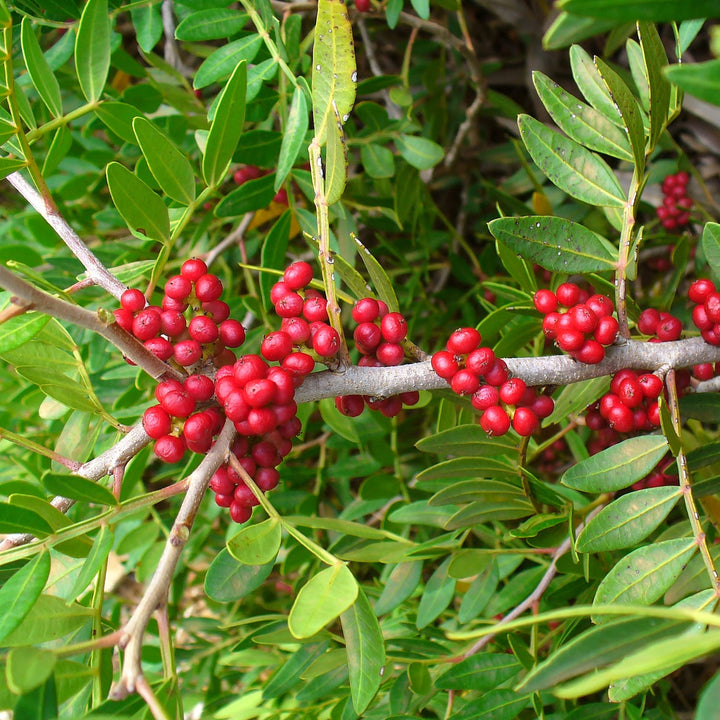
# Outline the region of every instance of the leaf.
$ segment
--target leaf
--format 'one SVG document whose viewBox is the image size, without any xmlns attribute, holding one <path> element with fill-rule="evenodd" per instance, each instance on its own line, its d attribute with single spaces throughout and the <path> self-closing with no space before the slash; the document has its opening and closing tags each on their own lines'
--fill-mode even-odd
<svg viewBox="0 0 720 720">
<path fill-rule="evenodd" d="M 562 485 L 586 492 L 611 492 L 627 487 L 648 474 L 668 451 L 667 439 L 659 435 L 648 435 L 627 439 L 588 458 L 569 468 L 561 478 Z"/>
<path fill-rule="evenodd" d="M 55 473 L 46 473 L 42 478 L 42 483 L 47 489 L 52 494 L 75 499 L 84 502 L 113 506 L 117 504 L 117 500 L 107 488 L 89 479 L 75 475 L 70 475 Z"/>
<path fill-rule="evenodd" d="M 375 613 L 379 616 L 390 612 L 401 604 L 411 596 L 417 587 L 421 579 L 423 563 L 419 561 L 410 561 L 397 564 L 392 570 L 388 576 L 381 593 L 375 604 Z"/>
<path fill-rule="evenodd" d="M 326 131 L 326 157 L 324 173 L 325 179 L 324 187 L 325 199 L 328 205 L 332 205 L 342 197 L 347 181 L 348 161 L 347 148 L 341 122 L 338 117 L 335 122 L 328 125 Z"/>
<path fill-rule="evenodd" d="M 68 595 L 70 599 L 69 604 L 83 593 L 96 575 L 99 573 L 105 562 L 113 545 L 114 539 L 114 534 L 112 529 L 107 525 L 103 525 L 97 535 L 93 540 L 93 545 L 79 573 L 76 578 L 71 591 Z"/>
<path fill-rule="evenodd" d="M 276 221 L 267 234 L 261 250 L 261 268 L 284 270 L 286 263 L 286 256 L 292 223 L 292 211 L 288 208 Z M 259 278 L 260 294 L 264 307 L 269 309 L 273 307 L 270 296 L 272 288 L 278 277 L 269 273 L 262 273 Z"/>
<path fill-rule="evenodd" d="M 574 198 L 592 205 L 604 207 L 622 207 L 625 203 L 625 195 L 614 173 L 604 161 L 574 141 L 547 127 L 530 116 L 522 114 L 518 119 L 518 125 L 522 139 L 535 164 L 556 186 Z"/>
<path fill-rule="evenodd" d="M 439 566 L 435 570 L 426 583 L 417 611 L 416 626 L 419 631 L 434 621 L 449 605 L 455 594 L 456 580 L 447 573 L 452 558 L 450 556 Z"/>
<path fill-rule="evenodd" d="M 377 292 L 378 297 L 386 303 L 391 312 L 399 311 L 399 303 L 392 282 L 383 267 L 372 254 L 360 241 L 357 237 L 353 236 L 358 249 L 358 253 L 367 271 L 371 281 Z"/>
<path fill-rule="evenodd" d="M 481 501 L 473 502 L 461 509 L 448 519 L 445 525 L 445 529 L 452 530 L 471 527 L 487 522 L 494 521 L 512 520 L 527 517 L 533 514 L 533 508 L 530 502 L 521 495 L 516 499 L 510 498 L 493 502 Z"/>
<path fill-rule="evenodd" d="M 720 224 L 712 222 L 707 222 L 703 229 L 701 240 L 702 251 L 711 271 L 716 277 L 720 277 Z"/>
<path fill-rule="evenodd" d="M 523 709 L 530 704 L 530 695 L 521 695 L 514 690 L 508 689 L 496 689 L 484 694 L 480 699 L 476 699 L 466 705 L 463 710 L 452 715 L 453 720 L 514 720 L 519 717 Z"/>
<path fill-rule="evenodd" d="M 582 17 L 566 12 L 560 12 L 542 37 L 543 49 L 548 50 L 556 50 L 564 48 L 571 44 L 599 34 L 603 34 L 617 25 L 616 21 Z"/>
<path fill-rule="evenodd" d="M 670 82 L 674 83 L 687 93 L 714 105 L 720 105 L 718 94 L 720 90 L 720 58 L 703 62 L 671 65 L 666 68 L 665 75 Z"/>
<path fill-rule="evenodd" d="M 319 0 L 315 28 L 312 67 L 312 108 L 315 137 L 321 146 L 326 143 L 328 129 L 331 123 L 336 123 L 338 117 L 343 124 L 352 109 L 356 97 L 357 75 L 352 28 L 345 3 L 341 0 Z"/>
<path fill-rule="evenodd" d="M 0 502 L 0 533 L 29 533 L 36 536 L 44 537 L 52 533 L 52 528 L 45 519 L 31 510 L 23 507 L 18 507 L 6 502 Z"/>
<path fill-rule="evenodd" d="M 511 453 L 517 445 L 506 436 L 490 437 L 476 424 L 462 424 L 423 438 L 415 443 L 415 447 L 422 452 L 438 453 L 444 456 L 491 456 Z"/>
<path fill-rule="evenodd" d="M 247 182 L 228 193 L 218 204 L 215 210 L 216 217 L 235 217 L 264 208 L 271 202 L 275 194 L 274 187 L 274 175 L 270 174 Z"/>
<path fill-rule="evenodd" d="M 134 106 L 126 103 L 110 101 L 103 101 L 94 110 L 95 113 L 107 128 L 121 139 L 134 145 L 137 144 L 137 139 L 133 130 L 133 120 L 137 117 L 143 117 L 142 113 Z"/>
<path fill-rule="evenodd" d="M 20 625 L 31 610 L 40 596 L 50 573 L 50 554 L 46 551 L 42 551 L 16 572 L 0 587 L 0 607 L 4 608 L 0 616 L 0 642 L 4 641 L 7 636 Z"/>
<path fill-rule="evenodd" d="M 203 41 L 230 37 L 242 30 L 247 23 L 248 15 L 232 8 L 225 8 L 217 7 L 197 11 L 187 15 L 178 25 L 175 32 L 176 39 L 183 41 Z"/>
<path fill-rule="evenodd" d="M 641 648 L 646 647 L 659 639 L 678 636 L 688 626 L 688 622 L 655 618 L 629 617 L 620 619 L 615 619 L 584 631 L 565 644 L 530 672 L 519 685 L 518 689 L 533 692 L 555 687 L 560 683 L 577 676 L 606 666 Z"/>
<path fill-rule="evenodd" d="M 26 166 L 26 161 L 20 159 L 6 158 L 0 158 L 0 179 L 2 179 L 14 172 Z"/>
<path fill-rule="evenodd" d="M 432 506 L 467 503 L 478 501 L 488 502 L 520 499 L 524 499 L 524 494 L 519 482 L 507 482 L 502 480 L 484 479 L 472 479 L 448 484 L 431 497 L 428 502 Z"/>
<path fill-rule="evenodd" d="M 31 339 L 44 328 L 50 318 L 48 315 L 31 312 L 19 316 L 13 317 L 0 324 L 0 353 L 4 353 L 19 347 Z"/>
<path fill-rule="evenodd" d="M 619 159 L 632 161 L 633 157 L 626 134 L 615 125 L 602 113 L 573 96 L 541 72 L 535 71 L 532 76 L 537 93 L 554 121 L 562 131 L 578 143 L 590 149 Z"/>
<path fill-rule="evenodd" d="M 32 26 L 30 19 L 26 15 L 21 22 L 21 47 L 27 70 L 31 80 L 42 100 L 53 115 L 57 117 L 62 116 L 62 102 L 59 84 L 48 63 L 43 53 Z"/>
<path fill-rule="evenodd" d="M 474 690 L 485 692 L 492 690 L 513 679 L 522 671 L 522 667 L 515 657 L 511 655 L 496 653 L 484 653 L 471 656 L 453 665 L 446 671 L 439 675 L 436 681 L 436 688 L 447 690 Z"/>
<path fill-rule="evenodd" d="M 717 710 L 720 705 L 720 672 L 717 672 L 705 685 L 700 693 L 695 714 L 695 720 L 714 720 L 717 714 Z"/>
<path fill-rule="evenodd" d="M 678 487 L 658 487 L 641 489 L 622 496 L 605 507 L 584 527 L 577 540 L 576 549 L 580 552 L 596 552 L 623 549 L 638 543 L 656 529 L 674 507 L 681 495 Z"/>
<path fill-rule="evenodd" d="M 431 168 L 438 164 L 444 157 L 444 151 L 442 147 L 433 141 L 427 138 L 405 134 L 402 134 L 394 138 L 396 147 L 401 156 L 405 159 L 408 164 L 420 170 L 426 170 Z"/>
<path fill-rule="evenodd" d="M 361 161 L 366 172 L 369 176 L 376 179 L 393 177 L 395 173 L 394 155 L 390 149 L 376 143 L 368 143 L 361 146 Z"/>
<path fill-rule="evenodd" d="M 652 22 L 669 22 L 695 18 L 720 17 L 720 11 L 715 0 L 698 0 L 690 5 L 680 0 L 630 0 L 620 3 L 615 0 L 560 0 L 559 5 L 563 10 L 582 16 L 587 16 L 618 21 L 629 21 L 644 20 Z"/>
<path fill-rule="evenodd" d="M 77 32 L 75 47 L 75 67 L 81 89 L 88 102 L 94 102 L 100 99 L 103 92 L 110 65 L 111 44 L 110 39 L 111 27 L 107 0 L 88 0 L 83 10 Z"/>
<path fill-rule="evenodd" d="M 645 163 L 645 135 L 641 110 L 637 101 L 622 78 L 606 63 L 596 56 L 594 63 L 607 89 L 627 131 L 638 175 L 644 171 Z"/>
<path fill-rule="evenodd" d="M 213 188 L 221 183 L 225 177 L 234 152 L 243 131 L 245 114 L 247 83 L 247 63 L 242 59 L 235 68 L 220 96 L 205 147 L 202 169 L 206 183 Z"/>
<path fill-rule="evenodd" d="M 252 34 L 233 41 L 215 50 L 202 64 L 195 75 L 193 85 L 197 89 L 201 89 L 221 80 L 237 72 L 237 68 L 243 63 L 252 63 L 262 46 L 262 37 L 258 34 Z"/>
<path fill-rule="evenodd" d="M 667 123 L 670 103 L 670 86 L 663 72 L 668 64 L 667 56 L 655 25 L 641 21 L 638 25 L 638 32 L 648 78 L 649 98 L 649 119 L 650 123 L 649 144 L 650 149 L 654 148 Z"/>
<path fill-rule="evenodd" d="M 162 243 L 166 242 L 170 236 L 170 227 L 168 210 L 160 197 L 145 183 L 121 164 L 116 162 L 111 162 L 106 169 L 107 181 L 114 204 L 130 229 Z"/>
<path fill-rule="evenodd" d="M 173 142 L 155 125 L 143 117 L 136 117 L 133 121 L 133 128 L 137 141 L 148 164 L 151 173 L 164 193 L 171 198 L 184 205 L 190 205 L 195 200 L 195 181 L 193 169 L 186 155 L 180 152 Z"/>
<path fill-rule="evenodd" d="M 326 568 L 313 577 L 303 586 L 295 600 L 288 619 L 288 627 L 293 636 L 300 639 L 313 636 L 329 623 L 351 607 L 358 595 L 358 586 L 354 577 L 346 565 L 341 564 Z"/>
<path fill-rule="evenodd" d="M 22 718 L 25 720 L 55 720 L 58 716 L 58 707 L 57 692 L 54 678 L 51 674 L 42 686 L 22 695 L 19 699 L 13 710 L 13 717 Z"/>
<path fill-rule="evenodd" d="M 130 12 L 138 43 L 143 52 L 150 53 L 162 38 L 163 28 L 161 13 L 161 9 L 159 5 L 150 5 L 145 7 L 136 7 L 131 9 Z"/>
<path fill-rule="evenodd" d="M 277 518 L 269 518 L 263 522 L 243 528 L 227 541 L 227 548 L 232 557 L 245 565 L 260 566 L 274 561 L 279 550 L 282 537 L 281 524 Z"/>
<path fill-rule="evenodd" d="M 267 700 L 281 696 L 301 681 L 303 672 L 318 658 L 325 652 L 328 646 L 328 640 L 320 642 L 304 644 L 296 651 L 291 654 L 289 658 L 265 683 L 262 689 L 262 697 Z"/>
<path fill-rule="evenodd" d="M 381 683 L 385 662 L 385 648 L 382 634 L 376 615 L 363 591 L 359 588 L 356 600 L 352 606 L 340 615 L 345 640 L 352 702 L 356 713 L 360 715 L 367 709 Z"/>
<path fill-rule="evenodd" d="M 235 602 L 260 587 L 273 570 L 274 562 L 259 566 L 250 566 L 237 562 L 224 547 L 217 555 L 210 565 L 205 578 L 205 593 L 213 600 L 217 602 Z"/>
<path fill-rule="evenodd" d="M 20 695 L 28 693 L 46 682 L 54 670 L 57 660 L 56 655 L 50 651 L 34 647 L 18 647 L 11 650 L 7 658 L 6 674 L 8 686 L 12 692 Z"/>
<path fill-rule="evenodd" d="M 578 45 L 573 45 L 570 50 L 570 59 L 573 77 L 577 85 L 587 102 L 611 122 L 624 129 L 623 121 L 606 85 L 601 76 L 593 60 L 583 48 Z"/>
<path fill-rule="evenodd" d="M 507 479 L 511 481 L 516 481 L 518 476 L 518 470 L 516 465 L 508 459 L 504 458 L 482 457 L 459 457 L 444 461 L 423 470 L 416 477 L 420 481 L 440 479 L 445 480 L 456 478 L 467 479 L 482 477 L 491 477 L 497 479 Z"/>
<path fill-rule="evenodd" d="M 551 271 L 567 273 L 584 273 L 614 270 L 616 263 L 616 253 L 605 239 L 582 225 L 560 217 L 536 216 L 498 218 L 488 223 L 488 228 L 495 238 L 526 259 L 537 263 Z"/>
<path fill-rule="evenodd" d="M 492 559 L 476 578 L 465 593 L 462 599 L 458 615 L 459 622 L 464 624 L 474 619 L 484 610 L 491 598 L 495 594 L 499 581 L 498 564 Z M 450 572 L 454 571 L 454 563 L 451 563 Z"/>
<path fill-rule="evenodd" d="M 294 164 L 300 150 L 303 146 L 309 125 L 307 102 L 304 92 L 300 87 L 295 87 L 287 121 L 284 131 L 277 166 L 274 188 L 276 193 L 284 183 Z"/>
<path fill-rule="evenodd" d="M 698 548 L 694 539 L 680 538 L 657 542 L 651 545 L 638 548 L 621 559 L 600 582 L 593 601 L 593 605 L 603 605 L 611 603 L 649 605 L 662 596 L 679 576 L 684 566 Z M 596 623 L 602 623 L 605 619 L 605 615 L 593 618 Z"/>
</svg>

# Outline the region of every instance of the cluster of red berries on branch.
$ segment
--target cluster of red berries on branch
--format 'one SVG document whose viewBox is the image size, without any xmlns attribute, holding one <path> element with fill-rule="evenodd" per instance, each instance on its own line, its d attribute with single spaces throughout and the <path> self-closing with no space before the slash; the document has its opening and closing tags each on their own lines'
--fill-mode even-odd
<svg viewBox="0 0 720 720">
<path fill-rule="evenodd" d="M 693 205 L 693 201 L 687 194 L 687 188 L 689 180 L 689 174 L 683 170 L 679 172 L 665 177 L 661 187 L 664 196 L 663 203 L 656 210 L 657 216 L 666 230 L 675 230 L 687 226 L 690 219 L 690 211 Z"/>
<path fill-rule="evenodd" d="M 636 325 L 638 331 L 645 335 L 650 336 L 649 342 L 665 342 L 679 340 L 682 332 L 682 324 L 679 319 L 666 312 L 657 310 L 653 308 L 649 308 L 642 311 L 638 317 Z"/>
<path fill-rule="evenodd" d="M 554 293 L 548 289 L 542 289 L 535 292 L 533 299 L 536 309 L 544 315 L 542 326 L 545 337 L 578 361 L 588 364 L 597 364 L 605 358 L 605 348 L 616 341 L 618 330 L 618 322 L 613 316 L 614 306 L 609 297 L 599 294 L 592 294 L 573 283 L 567 282 L 560 285 Z"/>
<path fill-rule="evenodd" d="M 216 368 L 235 361 L 235 355 L 230 348 L 237 348 L 245 341 L 245 331 L 241 323 L 229 317 L 231 308 L 221 299 L 223 291 L 222 283 L 218 277 L 208 273 L 206 264 L 201 259 L 191 259 L 182 264 L 180 274 L 172 277 L 166 282 L 160 306 L 147 305 L 145 296 L 139 289 L 130 288 L 123 292 L 120 301 L 121 307 L 113 312 L 118 325 L 138 339 L 157 357 L 187 371 L 211 361 Z"/>
<path fill-rule="evenodd" d="M 688 296 L 691 302 L 695 303 L 692 313 L 693 322 L 700 331 L 703 338 L 707 343 L 716 346 L 720 345 L 720 295 L 713 281 L 709 279 L 698 279 L 691 284 L 688 290 Z"/>
<path fill-rule="evenodd" d="M 480 334 L 475 328 L 459 328 L 451 334 L 444 349 L 435 353 L 431 359 L 431 365 L 438 375 L 448 381 L 452 390 L 461 396 L 470 396 L 471 405 L 481 413 L 480 424 L 484 431 L 493 436 L 503 435 L 512 427 L 520 436 L 530 436 L 539 426 L 540 420 L 549 416 L 555 407 L 551 397 L 538 393 L 534 387 L 527 387 L 522 378 L 510 377 L 506 363 L 495 355 L 494 350 L 480 345 L 482 339 Z"/>
<path fill-rule="evenodd" d="M 352 317 L 357 324 L 353 333 L 355 344 L 361 356 L 357 366 L 366 367 L 385 367 L 401 365 L 405 358 L 403 343 L 407 335 L 407 321 L 400 312 L 390 312 L 384 301 L 366 297 L 358 300 L 353 306 Z M 388 417 L 394 417 L 399 413 L 404 405 L 415 405 L 419 400 L 419 394 L 416 390 L 384 398 L 374 398 L 367 396 L 354 395 L 335 397 L 336 408 L 346 416 L 353 417 L 360 415 L 366 405 Z"/>
</svg>

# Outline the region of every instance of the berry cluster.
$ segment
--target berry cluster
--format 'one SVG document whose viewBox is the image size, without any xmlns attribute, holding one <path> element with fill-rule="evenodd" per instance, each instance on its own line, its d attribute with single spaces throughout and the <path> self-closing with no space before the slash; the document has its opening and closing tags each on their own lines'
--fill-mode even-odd
<svg viewBox="0 0 720 720">
<path fill-rule="evenodd" d="M 560 285 L 555 292 L 547 289 L 542 289 L 535 292 L 533 299 L 536 309 L 544 315 L 542 326 L 544 335 L 555 342 L 560 349 L 568 353 L 578 361 L 589 364 L 601 363 L 605 356 L 605 347 L 614 343 L 618 333 L 618 322 L 612 315 L 614 308 L 612 301 L 604 295 L 596 294 L 591 295 L 574 283 L 567 282 Z"/>
<path fill-rule="evenodd" d="M 639 374 L 629 369 L 623 369 L 615 374 L 612 379 L 609 392 L 590 408 L 585 419 L 587 427 L 593 430 L 600 430 L 608 426 L 617 432 L 626 433 L 637 431 L 651 431 L 660 426 L 660 416 L 658 399 L 663 389 L 663 382 L 657 375 L 650 373 Z"/>
<path fill-rule="evenodd" d="M 712 280 L 706 279 L 698 279 L 691 284 L 688 291 L 688 297 L 695 305 L 692 312 L 692 318 L 694 323 L 700 331 L 704 340 L 711 345 L 720 345 L 720 294 Z"/>
<path fill-rule="evenodd" d="M 437 374 L 449 382 L 453 391 L 460 395 L 470 395 L 472 407 L 481 412 L 480 425 L 489 435 L 503 435 L 512 427 L 520 436 L 530 436 L 539 426 L 540 420 L 550 415 L 555 405 L 551 397 L 537 394 L 535 389 L 527 386 L 521 378 L 510 378 L 506 362 L 496 356 L 492 349 L 480 346 L 481 334 L 473 328 L 461 328 L 454 331 L 447 341 L 445 350 L 438 351 L 432 356 L 431 364 Z"/>
<path fill-rule="evenodd" d="M 196 368 L 211 359 L 216 368 L 233 361 L 236 355 L 229 349 L 238 347 L 245 341 L 245 330 L 240 322 L 229 318 L 230 308 L 221 298 L 223 287 L 219 278 L 207 272 L 207 265 L 201 259 L 191 259 L 182 264 L 180 274 L 170 278 L 165 285 L 161 306 L 146 305 L 146 298 L 140 290 L 133 288 L 124 291 L 121 297 L 121 307 L 114 311 L 116 323 L 139 340 L 155 355 L 162 360 L 172 362 L 178 367 L 188 369 Z"/>
<path fill-rule="evenodd" d="M 681 171 L 675 174 L 666 176 L 662 182 L 663 204 L 656 209 L 657 216 L 666 230 L 674 230 L 686 226 L 689 222 L 691 209 L 694 201 L 687 195 L 687 187 L 689 180 L 688 172 Z"/>
<path fill-rule="evenodd" d="M 366 297 L 358 300 L 353 306 L 352 317 L 357 324 L 353 333 L 356 347 L 361 355 L 357 366 L 366 367 L 384 367 L 400 365 L 406 357 L 403 342 L 407 335 L 407 321 L 400 312 L 390 312 L 384 301 Z M 365 405 L 389 417 L 394 417 L 399 413 L 403 405 L 415 405 L 419 400 L 419 393 L 411 391 L 398 395 L 382 398 L 355 395 L 336 397 L 335 404 L 338 410 L 346 416 L 353 417 L 360 415 Z"/>
<path fill-rule="evenodd" d="M 639 316 L 636 326 L 639 331 L 644 335 L 651 336 L 648 342 L 663 342 L 679 340 L 682 332 L 682 324 L 680 320 L 666 312 L 650 308 L 642 311 Z"/>
</svg>

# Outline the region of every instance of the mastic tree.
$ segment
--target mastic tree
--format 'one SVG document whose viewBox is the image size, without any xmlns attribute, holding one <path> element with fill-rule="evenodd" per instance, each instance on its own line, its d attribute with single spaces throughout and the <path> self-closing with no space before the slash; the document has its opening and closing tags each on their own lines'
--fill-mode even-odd
<svg viewBox="0 0 720 720">
<path fill-rule="evenodd" d="M 694 127 L 714 127 L 720 90 L 716 0 L 563 0 L 548 17 L 527 5 L 388 0 L 289 2 L 262 0 L 59 0 L 0 4 L 0 174 L 3 180 L 0 256 L 0 534 L 0 710 L 24 718 L 178 718 L 481 719 L 676 718 L 689 710 L 703 720 L 717 717 L 720 484 L 720 223 L 713 167 L 680 127 L 691 105 Z"/>
</svg>

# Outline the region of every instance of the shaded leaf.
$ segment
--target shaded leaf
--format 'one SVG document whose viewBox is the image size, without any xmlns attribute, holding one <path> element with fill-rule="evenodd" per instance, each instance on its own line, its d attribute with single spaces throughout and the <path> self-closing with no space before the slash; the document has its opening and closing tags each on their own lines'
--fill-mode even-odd
<svg viewBox="0 0 720 720">
<path fill-rule="evenodd" d="M 205 577 L 205 593 L 213 600 L 217 602 L 234 602 L 257 589 L 269 576 L 272 571 L 274 563 L 258 566 L 249 566 L 236 561 L 224 547 L 212 561 Z"/>
<path fill-rule="evenodd" d="M 42 483 L 47 489 L 52 494 L 75 499 L 80 501 L 112 506 L 117 504 L 117 500 L 109 489 L 91 480 L 79 476 L 54 473 L 46 473 L 42 478 Z"/>
<path fill-rule="evenodd" d="M 522 666 L 514 656 L 502 653 L 482 653 L 471 656 L 452 666 L 446 671 L 439 675 L 436 681 L 436 688 L 450 690 L 476 690 L 484 692 L 492 690 L 514 678 L 522 671 Z"/>
<path fill-rule="evenodd" d="M 431 575 L 426 584 L 418 606 L 416 624 L 419 630 L 425 627 L 435 620 L 448 606 L 454 597 L 456 584 L 456 580 L 447 573 L 452 558 L 447 558 Z"/>
<path fill-rule="evenodd" d="M 397 607 L 411 596 L 419 584 L 422 574 L 423 563 L 419 561 L 409 561 L 397 564 L 390 573 L 380 595 L 375 604 L 375 614 L 382 615 L 388 613 Z"/>
<path fill-rule="evenodd" d="M 620 3 L 615 0 L 560 0 L 559 5 L 563 10 L 582 16 L 587 16 L 618 21 L 629 21 L 644 20 L 652 22 L 666 22 L 697 18 L 716 17 L 720 16 L 720 9 L 714 0 L 702 0 L 689 4 L 679 0 L 630 0 Z"/>
<path fill-rule="evenodd" d="M 300 87 L 295 87 L 287 121 L 284 131 L 278 160 L 274 186 L 276 193 L 285 181 L 293 166 L 300 150 L 303 146 L 309 126 L 309 121 L 307 103 L 304 93 Z"/>
<path fill-rule="evenodd" d="M 50 556 L 47 551 L 43 551 L 14 573 L 0 588 L 0 605 L 3 609 L 0 619 L 0 641 L 2 641 L 19 626 L 34 606 L 41 594 L 50 573 Z"/>
<path fill-rule="evenodd" d="M 442 147 L 430 139 L 418 136 L 402 134 L 395 138 L 395 144 L 400 154 L 405 160 L 409 164 L 419 170 L 426 170 L 431 168 L 438 164 L 444 157 L 444 151 Z"/>
</svg>

